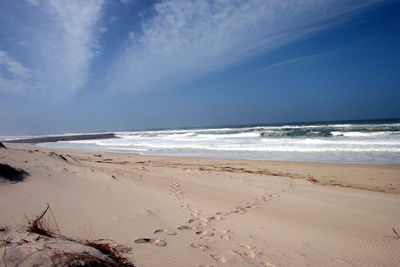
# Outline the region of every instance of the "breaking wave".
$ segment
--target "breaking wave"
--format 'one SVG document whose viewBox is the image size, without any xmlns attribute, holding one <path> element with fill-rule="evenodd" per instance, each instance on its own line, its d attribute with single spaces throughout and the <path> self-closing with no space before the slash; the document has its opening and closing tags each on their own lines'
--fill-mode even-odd
<svg viewBox="0 0 400 267">
<path fill-rule="evenodd" d="M 362 124 L 358 123 L 307 124 L 243 127 L 208 128 L 196 129 L 179 129 L 140 131 L 129 131 L 115 132 L 117 139 L 89 140 L 50 143 L 42 144 L 46 146 L 82 149 L 88 149 L 157 155 L 207 157 L 239 158 L 256 159 L 308 161 L 373 163 L 388 164 L 400 164 L 400 125 L 399 121 L 389 123 L 371 122 Z"/>
</svg>

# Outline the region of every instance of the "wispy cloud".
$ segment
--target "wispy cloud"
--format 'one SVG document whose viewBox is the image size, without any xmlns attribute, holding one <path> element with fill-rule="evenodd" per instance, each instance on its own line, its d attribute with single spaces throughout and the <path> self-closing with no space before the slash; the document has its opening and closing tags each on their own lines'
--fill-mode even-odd
<svg viewBox="0 0 400 267">
<path fill-rule="evenodd" d="M 13 76 L 19 77 L 25 79 L 27 79 L 31 78 L 31 70 L 25 67 L 19 62 L 12 58 L 4 51 L 0 50 L 0 64 L 3 65 L 6 70 Z"/>
<path fill-rule="evenodd" d="M 28 73 L 28 69 L 35 69 L 35 76 L 15 78 L 9 75 L 12 73 L 1 72 L 0 88 L 9 91 L 17 86 L 10 87 L 10 84 L 17 84 L 20 91 L 49 94 L 54 95 L 67 95 L 81 87 L 87 80 L 89 73 L 90 62 L 96 54 L 98 43 L 98 36 L 101 32 L 101 28 L 96 27 L 101 16 L 102 0 L 75 1 L 61 0 L 57 1 L 49 0 L 30 0 L 31 8 L 40 14 L 40 19 L 28 21 L 28 23 L 19 25 L 18 26 L 24 29 L 25 34 L 23 38 L 24 43 L 29 45 L 29 50 L 26 52 L 31 60 L 25 64 L 25 73 Z M 9 62 L 15 62 L 13 65 L 8 64 L 8 70 L 13 67 L 22 70 L 22 64 L 15 61 L 11 61 L 11 56 Z M 40 82 L 37 81 L 40 76 Z"/>
<path fill-rule="evenodd" d="M 136 2 L 136 0 L 120 0 L 121 3 L 126 4 L 132 4 Z"/>
<path fill-rule="evenodd" d="M 31 4 L 36 6 L 39 5 L 39 0 L 27 0 L 27 2 L 29 2 Z"/>
<path fill-rule="evenodd" d="M 241 1 L 237 0 L 213 1 L 194 0 L 190 1 L 173 0 L 162 2 L 155 5 L 152 11 L 154 15 L 143 22 L 140 31 L 130 34 L 131 41 L 126 50 L 122 52 L 113 67 L 110 84 L 110 88 L 114 90 L 142 90 L 168 86 L 202 76 L 208 73 L 225 69 L 258 55 L 272 50 L 336 24 L 340 22 L 339 18 L 351 12 L 356 12 L 379 1 L 371 0 L 348 1 L 328 0 L 306 0 L 293 2 L 288 0 L 271 1 L 257 0 Z"/>
<path fill-rule="evenodd" d="M 13 93 L 21 95 L 21 94 L 26 93 L 27 86 L 32 87 L 36 86 L 36 80 L 34 77 L 32 70 L 24 66 L 19 62 L 13 58 L 8 55 L 7 52 L 0 50 L 0 91 Z"/>
<path fill-rule="evenodd" d="M 277 68 L 293 64 L 296 64 L 309 62 L 323 58 L 340 52 L 344 50 L 345 49 L 341 49 L 339 50 L 330 51 L 323 53 L 317 53 L 309 55 L 296 57 L 280 61 L 267 66 L 259 70 L 258 72 L 266 71 Z"/>
<path fill-rule="evenodd" d="M 100 18 L 101 12 L 102 1 L 98 0 L 86 1 L 71 1 L 67 0 L 61 1 L 55 1 L 49 0 L 50 12 L 53 12 L 56 21 L 61 29 L 60 43 L 56 46 L 58 56 L 57 61 L 62 64 L 62 74 L 67 78 L 63 81 L 67 83 L 66 90 L 75 90 L 81 87 L 85 82 L 89 73 L 89 67 L 91 59 L 95 56 L 98 45 L 96 33 L 96 24 Z"/>
<path fill-rule="evenodd" d="M 126 36 L 125 40 L 115 39 L 121 44 L 112 44 L 119 48 L 123 46 L 122 50 L 108 56 L 106 62 L 112 62 L 111 66 L 105 66 L 108 78 L 107 89 L 134 91 L 168 87 L 201 77 L 207 74 L 225 69 L 320 31 L 338 23 L 351 16 L 343 16 L 368 8 L 381 0 L 301 0 L 297 1 L 285 0 L 223 0 L 217 1 L 191 0 L 170 0 L 162 1 L 138 11 L 137 19 L 131 20 L 111 12 L 102 12 L 109 5 L 116 5 L 100 0 L 73 1 L 67 0 L 26 0 L 25 5 L 29 5 L 27 14 L 35 15 L 16 21 L 15 32 L 20 31 L 24 34 L 9 43 L 8 48 L 19 44 L 22 50 L 13 49 L 7 50 L 0 42 L 0 47 L 9 61 L 2 61 L 0 71 L 0 90 L 10 92 L 15 91 L 54 96 L 69 95 L 84 87 L 91 76 L 93 58 L 99 55 L 101 34 L 116 36 Z M 115 35 L 112 29 L 118 19 L 118 30 Z M 25 70 L 25 77 L 12 72 Z M 128 21 L 132 21 L 136 25 L 127 26 Z M 125 3 L 136 3 L 133 1 L 121 1 Z M 108 51 L 114 51 L 112 46 Z"/>
</svg>

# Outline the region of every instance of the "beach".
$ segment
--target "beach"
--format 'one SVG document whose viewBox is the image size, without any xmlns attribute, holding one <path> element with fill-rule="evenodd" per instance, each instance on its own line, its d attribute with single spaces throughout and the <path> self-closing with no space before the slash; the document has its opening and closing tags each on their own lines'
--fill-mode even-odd
<svg viewBox="0 0 400 267">
<path fill-rule="evenodd" d="M 5 143 L 8 149 L 0 149 L 0 162 L 30 173 L 23 181 L 14 183 L 6 181 L 0 183 L 0 225 L 19 226 L 26 224 L 26 219 L 37 216 L 49 203 L 62 233 L 80 239 L 110 239 L 133 249 L 128 257 L 134 260 L 135 266 L 396 266 L 400 264 L 400 241 L 392 230 L 400 231 L 400 166 L 386 165 L 315 163 L 226 159 L 185 158 L 137 155 L 94 151 L 86 151 L 46 148 L 28 144 Z"/>
<path fill-rule="evenodd" d="M 357 0 L 342 1 L 178 0 L 137 1 L 5 0 L 0 6 L 0 267 L 59 267 L 82 266 L 109 267 L 166 267 L 389 266 L 400 266 L 400 15 L 400 1 Z"/>
</svg>

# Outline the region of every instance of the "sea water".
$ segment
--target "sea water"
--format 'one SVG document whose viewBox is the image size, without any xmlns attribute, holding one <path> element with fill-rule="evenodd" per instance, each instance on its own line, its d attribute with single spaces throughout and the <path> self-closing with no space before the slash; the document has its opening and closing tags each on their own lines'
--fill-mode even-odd
<svg viewBox="0 0 400 267">
<path fill-rule="evenodd" d="M 280 125 L 260 125 L 212 128 L 176 129 L 114 132 L 118 138 L 112 139 L 72 141 L 39 144 L 40 146 L 60 148 L 123 152 L 138 154 L 172 156 L 219 158 L 295 161 L 388 164 L 400 165 L 400 120 L 378 120 L 376 121 L 357 121 L 313 123 L 295 123 Z"/>
</svg>

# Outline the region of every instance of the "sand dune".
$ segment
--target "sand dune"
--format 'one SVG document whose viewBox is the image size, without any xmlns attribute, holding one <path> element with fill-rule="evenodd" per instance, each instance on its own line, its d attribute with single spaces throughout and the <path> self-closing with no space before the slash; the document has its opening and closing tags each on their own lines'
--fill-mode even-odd
<svg viewBox="0 0 400 267">
<path fill-rule="evenodd" d="M 30 174 L 23 182 L 14 183 L 6 182 L 0 183 L 0 225 L 22 225 L 25 217 L 37 215 L 49 202 L 63 234 L 84 239 L 109 238 L 132 248 L 131 257 L 137 266 L 371 266 L 400 266 L 400 241 L 393 232 L 392 228 L 400 229 L 400 166 L 388 166 L 302 163 L 207 159 L 156 157 L 109 153 L 51 150 L 25 145 L 7 144 L 8 150 L 0 150 L 0 162 L 24 170 Z"/>
</svg>

